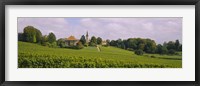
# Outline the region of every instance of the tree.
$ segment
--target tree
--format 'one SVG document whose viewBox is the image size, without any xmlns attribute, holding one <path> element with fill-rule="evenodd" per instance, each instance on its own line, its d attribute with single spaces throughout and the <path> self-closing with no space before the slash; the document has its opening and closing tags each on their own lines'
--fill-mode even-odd
<svg viewBox="0 0 200 86">
<path fill-rule="evenodd" d="M 18 41 L 24 41 L 23 33 L 18 33 Z"/>
<path fill-rule="evenodd" d="M 146 44 L 144 50 L 146 53 L 155 53 L 156 48 L 156 44 L 154 40 L 148 39 L 146 39 Z"/>
<path fill-rule="evenodd" d="M 167 50 L 166 46 L 162 46 L 161 44 L 158 44 L 156 49 L 156 53 L 161 54 L 167 54 L 168 52 L 168 48 Z"/>
<path fill-rule="evenodd" d="M 138 41 L 134 38 L 129 38 L 127 41 L 127 48 L 130 48 L 136 50 L 137 48 Z"/>
<path fill-rule="evenodd" d="M 48 38 L 48 42 L 51 43 L 56 42 L 56 35 L 55 37 L 54 33 L 50 32 L 52 33 L 49 33 Z"/>
<path fill-rule="evenodd" d="M 43 46 L 47 46 L 48 40 L 48 39 L 47 35 L 43 35 L 45 36 L 42 36 L 41 43 Z"/>
<path fill-rule="evenodd" d="M 174 50 L 178 51 L 180 46 L 179 40 L 176 40 L 175 43 L 175 47 L 176 49 Z"/>
<path fill-rule="evenodd" d="M 127 40 L 123 40 L 123 46 L 124 44 L 123 48 L 124 47 L 123 49 L 127 49 L 128 44 L 127 46 Z"/>
<path fill-rule="evenodd" d="M 84 46 L 86 42 L 86 39 L 84 35 L 82 35 L 80 39 L 80 41 Z"/>
<path fill-rule="evenodd" d="M 97 40 L 95 36 L 92 36 L 89 44 L 91 46 L 96 46 L 97 42 Z"/>
<path fill-rule="evenodd" d="M 36 33 L 36 39 L 37 43 L 40 43 L 42 39 L 42 33 L 39 31 L 41 30 L 35 29 Z"/>
<path fill-rule="evenodd" d="M 118 48 L 122 48 L 122 39 L 119 39 L 115 42 L 117 42 L 117 46 Z"/>
<path fill-rule="evenodd" d="M 25 27 L 23 32 L 24 40 L 24 41 L 28 42 L 32 42 L 32 43 L 36 42 L 36 31 L 34 27 L 32 26 L 29 26 Z"/>
<path fill-rule="evenodd" d="M 57 40 L 57 45 L 61 48 L 65 48 L 67 46 L 64 39 L 61 38 Z"/>
<path fill-rule="evenodd" d="M 161 54 L 162 54 L 162 47 L 164 47 L 160 44 L 158 44 L 156 49 L 156 53 Z"/>
<path fill-rule="evenodd" d="M 163 45 L 161 54 L 167 54 L 168 53 L 168 49 L 164 46 Z"/>
<path fill-rule="evenodd" d="M 35 42 L 40 43 L 42 39 L 42 33 L 40 32 L 41 31 L 32 26 L 28 26 L 24 28 L 23 35 L 23 41 L 35 43 Z"/>
<path fill-rule="evenodd" d="M 171 49 L 167 52 L 172 55 L 176 53 L 177 52 L 173 49 Z"/>
<path fill-rule="evenodd" d="M 178 49 L 178 51 L 182 51 L 182 45 L 180 45 Z"/>
<path fill-rule="evenodd" d="M 170 40 L 167 44 L 167 48 L 168 50 L 173 49 L 175 50 L 176 49 L 175 42 L 171 41 Z"/>
<path fill-rule="evenodd" d="M 107 46 L 110 46 L 110 40 L 108 38 L 106 41 Z"/>
<path fill-rule="evenodd" d="M 97 44 L 101 44 L 102 42 L 102 38 L 98 37 L 97 40 Z"/>
<path fill-rule="evenodd" d="M 115 40 L 112 40 L 110 43 L 111 46 L 116 46 L 117 44 Z"/>
</svg>

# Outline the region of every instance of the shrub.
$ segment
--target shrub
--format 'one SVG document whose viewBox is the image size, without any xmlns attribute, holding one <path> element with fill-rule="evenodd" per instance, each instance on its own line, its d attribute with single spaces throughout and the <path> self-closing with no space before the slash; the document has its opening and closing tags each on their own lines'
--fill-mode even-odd
<svg viewBox="0 0 200 86">
<path fill-rule="evenodd" d="M 143 51 L 139 49 L 140 50 L 136 50 L 135 53 L 137 55 L 143 55 L 145 53 Z"/>
<path fill-rule="evenodd" d="M 76 45 L 77 50 L 78 49 L 80 49 L 84 48 L 83 44 L 79 41 Z"/>
<path fill-rule="evenodd" d="M 48 41 L 47 45 L 52 48 L 56 48 L 57 46 L 56 42 L 50 43 Z"/>
</svg>

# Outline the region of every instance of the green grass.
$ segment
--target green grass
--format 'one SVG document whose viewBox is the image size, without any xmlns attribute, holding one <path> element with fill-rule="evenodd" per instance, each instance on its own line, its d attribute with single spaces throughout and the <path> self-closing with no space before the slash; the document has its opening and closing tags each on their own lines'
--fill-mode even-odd
<svg viewBox="0 0 200 86">
<path fill-rule="evenodd" d="M 101 51 L 99 52 L 96 47 L 86 47 L 83 49 L 77 50 L 73 49 L 61 48 L 51 48 L 43 46 L 37 44 L 22 42 L 18 42 L 18 67 L 21 68 L 182 68 L 182 56 L 180 55 L 167 55 L 149 54 L 145 54 L 141 56 L 135 55 L 134 52 L 117 48 L 113 47 L 101 47 Z"/>
</svg>

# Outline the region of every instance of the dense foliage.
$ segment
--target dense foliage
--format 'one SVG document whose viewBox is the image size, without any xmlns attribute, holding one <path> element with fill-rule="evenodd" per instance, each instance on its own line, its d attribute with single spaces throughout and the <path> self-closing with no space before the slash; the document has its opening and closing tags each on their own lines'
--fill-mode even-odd
<svg viewBox="0 0 200 86">
<path fill-rule="evenodd" d="M 97 40 L 95 36 L 92 36 L 90 41 L 89 44 L 91 46 L 96 46 L 97 44 Z"/>
<path fill-rule="evenodd" d="M 155 41 L 150 39 L 134 38 L 130 38 L 126 40 L 119 39 L 117 40 L 113 40 L 110 42 L 109 43 L 110 46 L 113 46 L 127 50 L 134 51 L 141 50 L 145 52 L 145 53 L 149 53 L 156 54 L 154 53 L 163 54 L 175 54 L 175 52 L 183 51 L 182 50 L 182 46 L 179 42 L 179 40 L 176 40 L 176 42 L 170 41 L 167 43 L 166 42 L 162 45 L 160 44 L 156 45 Z M 169 51 L 170 49 L 170 53 Z"/>
<path fill-rule="evenodd" d="M 86 39 L 84 35 L 82 35 L 80 39 L 80 41 L 82 44 L 83 45 L 87 44 L 86 43 Z"/>
<path fill-rule="evenodd" d="M 65 41 L 66 40 L 61 38 L 57 40 L 57 45 L 61 48 L 66 48 L 67 46 L 65 42 Z"/>
<path fill-rule="evenodd" d="M 51 43 L 56 42 L 56 35 L 55 37 L 54 33 L 50 32 L 52 33 L 49 33 L 48 38 L 48 42 Z"/>
<path fill-rule="evenodd" d="M 98 37 L 97 40 L 97 44 L 101 45 L 102 41 L 102 38 Z"/>
</svg>

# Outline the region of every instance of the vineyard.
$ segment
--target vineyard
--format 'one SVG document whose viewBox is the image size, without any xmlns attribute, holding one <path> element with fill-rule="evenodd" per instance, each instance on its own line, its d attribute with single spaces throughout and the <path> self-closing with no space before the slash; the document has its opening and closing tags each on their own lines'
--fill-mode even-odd
<svg viewBox="0 0 200 86">
<path fill-rule="evenodd" d="M 145 54 L 141 56 L 137 55 L 134 54 L 134 52 L 113 47 L 101 47 L 101 51 L 99 52 L 96 47 L 86 47 L 83 49 L 77 50 L 73 49 L 61 48 L 51 48 L 43 46 L 36 44 L 24 42 L 18 42 L 18 67 L 21 68 L 182 68 L 182 58 L 181 54 L 179 55 L 167 55 L 149 54 Z"/>
</svg>

